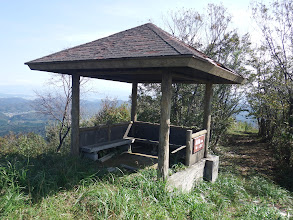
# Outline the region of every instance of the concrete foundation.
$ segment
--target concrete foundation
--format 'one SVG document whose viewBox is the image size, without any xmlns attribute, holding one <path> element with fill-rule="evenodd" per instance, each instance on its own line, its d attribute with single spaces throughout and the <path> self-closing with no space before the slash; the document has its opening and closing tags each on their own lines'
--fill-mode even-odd
<svg viewBox="0 0 293 220">
<path fill-rule="evenodd" d="M 206 159 L 205 157 L 206 161 L 204 171 L 204 179 L 208 181 L 215 182 L 218 176 L 219 160 L 219 156 L 212 155 L 208 155 L 208 156 Z"/>
<path fill-rule="evenodd" d="M 182 171 L 180 171 L 168 177 L 167 182 L 167 189 L 172 192 L 175 188 L 180 190 L 183 192 L 189 192 L 192 190 L 196 183 L 201 181 L 204 179 L 208 181 L 215 182 L 218 176 L 219 156 L 209 155 L 208 156 L 208 157 L 203 159 Z"/>
</svg>

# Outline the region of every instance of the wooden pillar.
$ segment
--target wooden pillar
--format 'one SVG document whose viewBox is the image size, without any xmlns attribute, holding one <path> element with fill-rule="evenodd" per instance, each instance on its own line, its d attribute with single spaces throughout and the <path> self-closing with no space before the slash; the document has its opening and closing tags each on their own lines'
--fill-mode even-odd
<svg viewBox="0 0 293 220">
<path fill-rule="evenodd" d="M 211 107 L 213 92 L 212 85 L 214 84 L 209 83 L 207 84 L 206 85 L 204 101 L 204 112 L 203 129 L 207 130 L 205 147 L 204 152 L 204 157 L 206 158 L 208 153 L 208 149 L 210 136 L 211 118 Z"/>
<path fill-rule="evenodd" d="M 186 153 L 185 164 L 186 166 L 190 166 L 191 165 L 190 158 L 192 154 L 192 150 L 193 148 L 192 143 L 193 145 L 192 139 L 192 135 L 193 131 L 191 130 L 187 130 L 186 135 Z"/>
<path fill-rule="evenodd" d="M 80 105 L 80 76 L 78 75 L 72 75 L 72 100 L 71 119 L 71 154 L 75 156 L 78 156 L 79 154 L 79 125 Z"/>
<path fill-rule="evenodd" d="M 170 122 L 171 103 L 172 87 L 172 78 L 171 74 L 165 73 L 163 73 L 162 75 L 161 92 L 162 90 L 161 107 L 160 132 L 159 139 L 159 144 L 158 165 L 158 178 L 162 178 L 164 180 L 166 179 L 168 175 L 169 163 L 169 144 Z"/>
<path fill-rule="evenodd" d="M 136 120 L 137 122 L 137 92 L 138 84 L 137 82 L 133 82 L 132 85 L 132 94 L 131 98 L 132 96 L 131 111 L 131 121 L 135 122 Z"/>
</svg>

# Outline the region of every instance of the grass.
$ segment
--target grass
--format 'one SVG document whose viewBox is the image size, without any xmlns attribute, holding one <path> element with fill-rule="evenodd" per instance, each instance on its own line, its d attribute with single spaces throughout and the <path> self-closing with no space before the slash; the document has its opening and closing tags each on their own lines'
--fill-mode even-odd
<svg viewBox="0 0 293 220">
<path fill-rule="evenodd" d="M 228 134 L 235 135 L 245 135 L 256 134 L 258 133 L 258 129 L 251 124 L 247 122 L 243 122 L 240 121 L 232 123 L 232 124 L 228 130 Z"/>
<path fill-rule="evenodd" d="M 145 219 L 283 219 L 287 219 L 282 213 L 293 215 L 293 202 L 292 193 L 280 187 L 268 179 L 257 175 L 244 177 L 231 170 L 224 170 L 219 173 L 219 177 L 216 183 L 203 182 L 195 187 L 191 193 L 172 192 L 166 191 L 165 183 L 156 179 L 156 169 L 146 169 L 133 174 L 128 174 L 125 170 L 121 170 L 116 173 L 109 173 L 103 169 L 98 169 L 95 163 L 84 159 L 70 157 L 65 154 L 58 154 L 51 151 L 43 141 L 33 136 L 4 142 L 0 146 L 0 219 L 7 219 Z M 21 151 L 16 150 L 21 146 Z M 31 150 L 25 150 L 25 146 Z"/>
</svg>

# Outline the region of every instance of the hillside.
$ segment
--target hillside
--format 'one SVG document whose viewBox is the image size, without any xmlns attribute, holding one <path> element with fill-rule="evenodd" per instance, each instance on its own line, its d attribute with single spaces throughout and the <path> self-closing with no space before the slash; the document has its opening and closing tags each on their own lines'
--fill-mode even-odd
<svg viewBox="0 0 293 220">
<path fill-rule="evenodd" d="M 25 133 L 30 132 L 34 132 L 38 134 L 45 135 L 45 127 L 48 122 L 50 118 L 44 115 L 35 112 L 34 106 L 38 103 L 38 100 L 30 100 L 22 98 L 16 97 L 8 97 L 4 98 L 0 98 L 0 136 L 3 136 L 9 134 L 9 132 L 19 133 L 23 132 Z M 83 119 L 87 119 L 91 117 L 98 112 L 101 107 L 102 100 L 97 100 L 91 101 L 85 100 L 81 100 L 81 116 Z M 124 103 L 124 101 L 118 100 L 118 105 Z"/>
<path fill-rule="evenodd" d="M 220 155 L 220 167 L 219 178 L 215 183 L 200 182 L 191 193 L 168 192 L 165 187 L 165 183 L 156 180 L 156 170 L 151 168 L 132 173 L 120 167 L 119 169 L 112 168 L 113 172 L 109 173 L 106 168 L 101 167 L 95 162 L 79 158 L 73 158 L 65 153 L 54 153 L 49 150 L 44 142 L 38 136 L 28 136 L 11 141 L 3 142 L 0 152 L 0 186 L 1 190 L 0 199 L 0 218 L 7 219 L 132 219 L 289 219 L 293 214 L 293 205 L 292 190 L 274 179 L 275 174 L 280 171 L 276 163 L 268 163 L 272 158 L 272 152 L 267 150 L 266 145 L 259 142 L 256 136 L 242 133 L 238 135 L 231 135 L 228 147 L 220 146 L 217 149 Z M 292 178 L 289 183 L 287 179 L 288 187 L 292 182 Z"/>
<path fill-rule="evenodd" d="M 12 97 L 10 98 L 0 98 L 0 104 L 1 102 L 0 108 L 0 112 L 14 113 L 23 112 L 28 112 L 33 110 L 33 103 L 35 103 L 31 100 L 24 99 L 22 98 Z"/>
</svg>

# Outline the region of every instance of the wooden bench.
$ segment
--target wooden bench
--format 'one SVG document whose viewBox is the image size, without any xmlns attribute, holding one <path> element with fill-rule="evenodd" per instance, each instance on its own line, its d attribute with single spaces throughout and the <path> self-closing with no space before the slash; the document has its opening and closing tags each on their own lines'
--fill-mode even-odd
<svg viewBox="0 0 293 220">
<path fill-rule="evenodd" d="M 155 146 L 159 146 L 159 124 L 144 122 L 140 122 L 136 122 L 124 123 L 120 124 L 106 125 L 102 125 L 90 128 L 81 128 L 80 131 L 80 149 L 86 157 L 94 160 L 98 160 L 98 152 L 102 150 L 118 147 L 126 145 L 131 146 L 132 143 L 143 143 L 150 144 Z M 186 132 L 188 128 L 170 125 L 170 142 L 169 147 L 172 155 L 186 148 Z"/>
<path fill-rule="evenodd" d="M 90 145 L 82 147 L 81 146 L 81 151 L 88 153 L 98 152 L 99 151 L 116 147 L 120 146 L 127 145 L 131 144 L 132 140 L 124 139 L 120 139 L 122 140 L 116 140 L 108 142 L 101 143 L 97 144 Z"/>
<path fill-rule="evenodd" d="M 116 140 L 108 142 L 101 143 L 85 146 L 84 146 L 80 148 L 84 155 L 85 156 L 95 161 L 99 159 L 98 157 L 98 153 L 99 151 L 108 149 L 117 147 L 126 145 L 130 145 L 132 142 L 132 140 L 122 139 L 120 140 Z"/>
<path fill-rule="evenodd" d="M 86 157 L 96 161 L 99 159 L 98 154 L 99 151 L 108 149 L 127 145 L 129 146 L 133 141 L 129 139 L 124 139 L 129 131 L 131 126 L 127 123 L 121 123 L 123 124 L 102 125 L 90 128 L 81 128 L 80 131 L 81 135 L 80 139 L 80 150 L 83 154 Z"/>
</svg>

